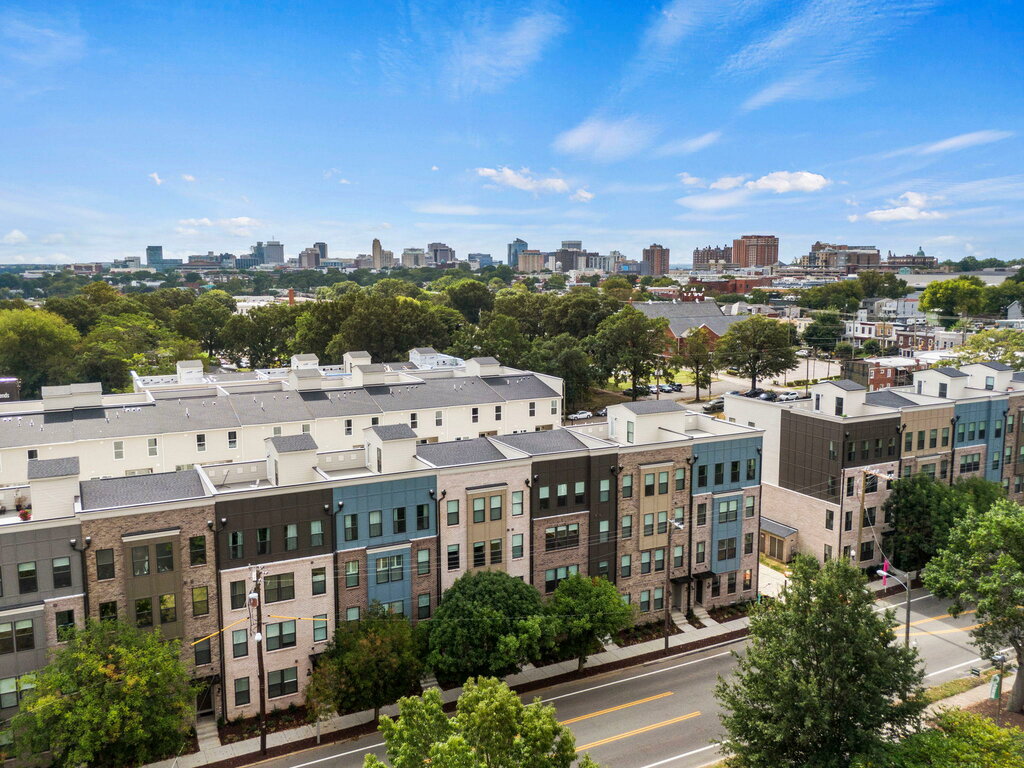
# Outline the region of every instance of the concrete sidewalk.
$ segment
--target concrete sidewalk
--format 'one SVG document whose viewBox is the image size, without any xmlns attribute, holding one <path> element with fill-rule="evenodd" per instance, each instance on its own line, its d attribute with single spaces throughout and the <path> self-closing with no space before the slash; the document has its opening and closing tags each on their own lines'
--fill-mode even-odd
<svg viewBox="0 0 1024 768">
<path fill-rule="evenodd" d="M 209 728 L 204 728 L 206 738 L 200 740 L 200 751 L 173 759 L 151 764 L 151 768 L 196 768 L 247 755 L 259 756 L 259 737 L 217 746 L 208 736 Z M 588 658 L 585 668 L 592 668 L 640 657 L 664 650 L 664 637 L 621 648 L 611 644 L 603 651 Z M 700 641 L 712 641 L 716 638 L 747 627 L 748 619 L 743 617 L 723 624 L 716 623 L 697 630 L 686 623 L 684 631 L 669 638 L 669 649 L 678 648 Z M 520 673 L 504 678 L 511 687 L 533 683 L 576 671 L 579 663 L 575 659 L 538 668 L 528 664 Z M 333 717 L 320 722 L 320 734 L 324 735 L 372 722 L 372 710 L 349 715 Z M 283 746 L 316 736 L 316 728 L 313 724 L 267 734 L 267 749 Z M 456 701 L 461 693 L 461 687 L 441 692 L 444 703 Z M 397 712 L 397 704 L 382 708 L 381 714 L 394 716 Z"/>
</svg>

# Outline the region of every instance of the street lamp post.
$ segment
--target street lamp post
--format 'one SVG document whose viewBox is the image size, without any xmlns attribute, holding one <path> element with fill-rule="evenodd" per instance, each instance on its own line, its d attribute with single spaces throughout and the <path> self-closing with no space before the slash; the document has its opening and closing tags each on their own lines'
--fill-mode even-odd
<svg viewBox="0 0 1024 768">
<path fill-rule="evenodd" d="M 906 599 L 905 608 L 906 612 L 905 627 L 905 643 L 906 647 L 910 648 L 910 627 L 911 605 L 911 591 L 909 574 L 905 573 L 906 580 L 905 582 L 883 568 L 879 568 L 877 572 L 879 576 L 891 578 L 906 589 Z"/>
<path fill-rule="evenodd" d="M 672 532 L 673 528 L 683 529 L 683 526 L 678 523 L 675 519 L 669 519 L 667 533 L 668 533 L 665 559 L 665 565 L 666 575 L 663 599 L 664 601 L 664 631 L 665 635 L 664 648 L 667 651 L 669 647 L 671 620 L 671 573 L 673 560 L 672 553 Z"/>
</svg>

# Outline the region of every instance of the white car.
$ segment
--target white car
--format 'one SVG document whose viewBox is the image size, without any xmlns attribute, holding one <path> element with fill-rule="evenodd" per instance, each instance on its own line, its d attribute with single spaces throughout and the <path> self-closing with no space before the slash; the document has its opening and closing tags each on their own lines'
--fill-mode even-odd
<svg viewBox="0 0 1024 768">
<path fill-rule="evenodd" d="M 785 392 L 778 395 L 777 401 L 782 402 L 794 401 L 800 399 L 800 394 L 796 392 Z"/>
<path fill-rule="evenodd" d="M 570 414 L 566 417 L 569 420 L 580 420 L 590 418 L 594 415 L 589 411 L 585 410 L 581 410 L 574 413 Z"/>
<path fill-rule="evenodd" d="M 807 357 L 809 353 L 808 352 L 808 351 L 804 349 L 800 349 L 795 352 L 796 356 L 801 357 Z"/>
</svg>

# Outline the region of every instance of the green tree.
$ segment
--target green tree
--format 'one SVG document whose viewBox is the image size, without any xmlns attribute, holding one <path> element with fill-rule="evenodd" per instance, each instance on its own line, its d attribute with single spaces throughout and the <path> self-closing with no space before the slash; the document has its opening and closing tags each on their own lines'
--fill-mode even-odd
<svg viewBox="0 0 1024 768">
<path fill-rule="evenodd" d="M 845 324 L 838 313 L 833 311 L 815 312 L 814 319 L 806 328 L 803 335 L 804 343 L 819 350 L 830 352 L 835 349 L 837 343 L 845 334 Z"/>
<path fill-rule="evenodd" d="M 470 323 L 478 323 L 481 311 L 491 310 L 494 300 L 494 295 L 487 286 L 475 279 L 460 279 L 449 285 L 445 290 L 450 305 L 461 313 Z"/>
<path fill-rule="evenodd" d="M 812 288 L 799 292 L 799 305 L 811 309 L 830 309 L 850 313 L 855 312 L 864 296 L 864 291 L 859 281 L 853 280 L 843 280 Z"/>
<path fill-rule="evenodd" d="M 575 739 L 570 729 L 558 723 L 554 707 L 542 704 L 539 699 L 526 706 L 501 680 L 481 677 L 467 681 L 458 701 L 455 716 L 450 718 L 445 714 L 439 689 L 430 689 L 420 697 L 402 698 L 397 719 L 382 717 L 379 729 L 384 738 L 388 760 L 393 768 L 421 768 L 427 764 L 448 768 L 570 768 L 576 760 Z M 371 753 L 364 758 L 364 768 L 387 768 L 388 764 Z M 585 754 L 577 765 L 581 768 L 598 768 Z"/>
<path fill-rule="evenodd" d="M 297 317 L 302 309 L 284 304 L 270 304 L 251 309 L 246 315 L 232 315 L 225 325 L 223 332 L 223 345 L 236 359 L 247 358 L 249 368 L 276 367 L 288 356 Z"/>
<path fill-rule="evenodd" d="M 333 358 L 327 353 L 328 346 L 356 305 L 362 298 L 360 287 L 356 292 L 348 292 L 335 299 L 323 299 L 303 304 L 301 313 L 296 320 L 294 336 L 291 343 L 291 351 L 296 354 L 307 353 L 315 354 L 323 364 L 332 363 L 337 364 L 341 362 L 341 357 Z"/>
<path fill-rule="evenodd" d="M 422 292 L 418 286 L 411 282 L 405 280 L 389 277 L 378 280 L 370 289 L 371 294 L 391 297 L 404 296 L 412 298 L 418 298 Z"/>
<path fill-rule="evenodd" d="M 746 768 L 838 768 L 849 766 L 856 757 L 874 755 L 889 738 L 914 731 L 926 704 L 919 694 L 923 675 L 916 651 L 895 643 L 893 611 L 878 613 L 864 576 L 845 559 L 830 560 L 821 566 L 811 557 L 800 556 L 793 562 L 792 577 L 778 600 L 754 606 L 750 619 L 750 643 L 743 657 L 737 654 L 737 669 L 732 680 L 720 679 L 715 692 L 724 709 L 722 720 L 727 733 L 722 745 Z"/>
<path fill-rule="evenodd" d="M 555 336 L 535 339 L 530 350 L 523 361 L 523 367 L 529 370 L 556 376 L 563 379 L 567 408 L 571 410 L 586 403 L 593 387 L 599 380 L 600 374 L 587 350 L 587 340 L 581 340 L 566 333 Z"/>
<path fill-rule="evenodd" d="M 544 286 L 545 290 L 557 291 L 558 290 L 565 290 L 567 283 L 566 275 L 559 273 L 547 275 Z"/>
<path fill-rule="evenodd" d="M 857 281 L 865 298 L 900 298 L 911 292 L 907 282 L 893 273 L 886 273 L 874 271 L 860 271 L 857 276 Z"/>
<path fill-rule="evenodd" d="M 1021 356 L 1024 352 L 1024 333 L 1015 329 L 996 329 L 982 331 L 971 336 L 961 345 L 952 350 L 956 355 L 956 365 L 979 362 L 998 361 L 1014 367 L 1020 367 Z"/>
<path fill-rule="evenodd" d="M 970 507 L 984 513 L 997 500 L 1004 496 L 999 484 L 976 478 L 961 479 L 952 485 L 920 473 L 896 480 L 883 506 L 886 518 L 892 520 L 893 528 L 891 543 L 893 562 L 900 570 L 915 571 L 924 567 L 938 551 L 946 546 L 950 530 Z"/>
<path fill-rule="evenodd" d="M 673 366 L 671 359 L 664 356 L 668 340 L 666 336 L 668 321 L 663 318 L 650 318 L 631 306 L 626 306 L 614 314 L 604 319 L 599 325 L 593 343 L 595 363 L 606 378 L 611 378 L 618 382 L 629 381 L 634 392 L 633 400 L 638 386 L 653 377 L 657 372 L 670 370 Z"/>
<path fill-rule="evenodd" d="M 443 308 L 410 298 L 367 295 L 360 297 L 338 327 L 337 332 L 328 345 L 327 354 L 330 359 L 340 360 L 345 352 L 354 350 L 367 351 L 375 361 L 393 361 L 404 359 L 411 348 L 427 346 L 444 349 L 450 345 L 448 317 Z"/>
<path fill-rule="evenodd" d="M 507 366 L 520 367 L 531 346 L 530 341 L 522 331 L 516 319 L 503 315 L 489 314 L 487 323 L 481 327 L 468 326 L 464 328 L 453 337 L 449 353 L 464 358 L 483 356 L 493 356 Z"/>
<path fill-rule="evenodd" d="M 543 605 L 535 588 L 503 572 L 470 572 L 458 578 L 444 594 L 430 623 L 428 666 L 442 683 L 459 683 L 474 675 L 491 675 L 500 677 L 520 671 L 523 664 L 537 659 L 547 630 L 543 618 Z"/>
<path fill-rule="evenodd" d="M 733 369 L 751 380 L 751 389 L 756 388 L 758 380 L 782 373 L 794 367 L 797 362 L 794 350 L 790 343 L 790 331 L 786 324 L 758 315 L 754 315 L 732 325 L 716 344 L 716 353 L 721 367 Z"/>
<path fill-rule="evenodd" d="M 923 291 L 919 304 L 922 310 L 939 313 L 939 321 L 946 329 L 965 316 L 978 314 L 981 310 L 984 298 L 984 284 L 978 277 L 970 276 L 941 281 L 931 282 Z"/>
<path fill-rule="evenodd" d="M 1015 728 L 1001 728 L 986 717 L 959 709 L 949 708 L 938 711 L 932 720 L 931 727 L 888 746 L 878 758 L 858 761 L 855 768 L 1018 768 L 1024 764 L 1024 734 Z"/>
<path fill-rule="evenodd" d="M 704 328 L 697 328 L 692 331 L 679 342 L 679 359 L 681 367 L 691 372 L 695 389 L 695 400 L 700 402 L 700 392 L 702 388 L 710 390 L 713 375 L 718 370 L 717 359 L 710 333 Z"/>
<path fill-rule="evenodd" d="M 324 651 L 312 676 L 316 679 L 307 692 L 307 701 L 314 711 L 323 711 L 329 707 L 341 715 L 373 708 L 376 722 L 381 707 L 393 703 L 403 696 L 418 692 L 422 669 L 422 661 L 415 642 L 412 625 L 405 617 L 389 613 L 380 603 L 374 603 L 359 621 L 344 622 L 336 630 L 333 640 Z"/>
<path fill-rule="evenodd" d="M 844 360 L 852 360 L 856 355 L 856 351 L 852 344 L 848 342 L 838 342 L 833 349 L 833 353 L 837 359 Z"/>
<path fill-rule="evenodd" d="M 44 310 L 16 310 L 0 310 L 0 370 L 5 375 L 20 378 L 22 397 L 39 397 L 41 386 L 65 383 L 70 379 L 69 362 L 74 359 L 74 349 L 80 338 L 76 329 L 60 316 Z"/>
<path fill-rule="evenodd" d="M 603 320 L 619 310 L 621 305 L 615 300 L 603 295 L 592 289 L 576 287 L 567 294 L 552 297 L 545 308 L 543 315 L 543 327 L 548 335 L 555 336 L 564 333 L 580 338 L 592 335 Z"/>
<path fill-rule="evenodd" d="M 606 279 L 600 286 L 603 293 L 620 302 L 625 302 L 629 300 L 632 295 L 633 287 L 624 277 L 616 275 Z"/>
<path fill-rule="evenodd" d="M 861 345 L 861 350 L 865 356 L 874 355 L 878 355 L 882 350 L 881 344 L 875 339 L 868 339 Z"/>
<path fill-rule="evenodd" d="M 970 508 L 950 532 L 947 545 L 927 565 L 924 576 L 926 586 L 940 596 L 952 600 L 949 611 L 955 618 L 969 606 L 975 606 L 975 617 L 979 624 L 971 633 L 983 656 L 990 657 L 1009 645 L 1014 650 L 1018 669 L 1024 667 L 1024 599 L 1024 507 L 1005 499 L 995 502 L 985 513 Z M 1012 712 L 1021 712 L 1024 707 L 1024 674 L 1017 674 L 1007 709 Z"/>
<path fill-rule="evenodd" d="M 72 768 L 79 766 L 129 766 L 153 762 L 176 754 L 188 738 L 194 716 L 195 692 L 188 669 L 179 658 L 179 642 L 165 640 L 159 632 L 143 631 L 125 623 L 88 621 L 84 628 L 70 631 L 65 644 L 56 648 L 48 665 L 34 675 L 35 688 L 27 691 L 11 724 L 16 752 L 24 757 L 51 751 L 54 766 Z"/>
<path fill-rule="evenodd" d="M 181 333 L 197 340 L 205 352 L 212 355 L 223 346 L 222 333 L 224 327 L 234 312 L 236 305 L 234 299 L 223 291 L 213 290 L 202 295 L 191 305 L 187 311 L 178 315 L 179 321 L 178 328 Z"/>
<path fill-rule="evenodd" d="M 519 283 L 515 287 L 501 290 L 495 296 L 493 307 L 487 316 L 502 315 L 511 317 L 517 320 L 523 332 L 532 339 L 544 333 L 543 319 L 546 309 L 557 297 L 547 294 L 532 293 L 521 289 L 523 284 Z"/>
<path fill-rule="evenodd" d="M 577 574 L 560 581 L 545 608 L 550 621 L 555 643 L 559 649 L 578 658 L 578 669 L 582 669 L 590 653 L 620 631 L 632 625 L 634 618 L 633 607 L 625 603 L 615 586 L 605 578 L 584 576 Z"/>
</svg>

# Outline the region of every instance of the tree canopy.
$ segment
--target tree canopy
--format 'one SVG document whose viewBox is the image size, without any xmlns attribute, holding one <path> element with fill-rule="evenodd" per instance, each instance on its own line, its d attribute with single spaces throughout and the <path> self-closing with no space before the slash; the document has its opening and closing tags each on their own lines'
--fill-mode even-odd
<svg viewBox="0 0 1024 768">
<path fill-rule="evenodd" d="M 753 315 L 747 319 L 733 324 L 716 344 L 716 354 L 721 367 L 733 369 L 751 380 L 751 388 L 756 388 L 758 380 L 779 374 L 794 367 L 798 361 L 791 343 L 789 325 L 760 315 Z"/>
<path fill-rule="evenodd" d="M 756 605 L 750 615 L 750 643 L 744 655 L 737 655 L 737 669 L 732 679 L 720 679 L 715 692 L 724 710 L 721 718 L 727 733 L 722 745 L 746 768 L 846 768 L 858 757 L 876 755 L 890 738 L 915 731 L 926 702 L 918 695 L 923 677 L 916 651 L 895 643 L 893 611 L 878 612 L 863 575 L 845 559 L 830 560 L 821 566 L 811 557 L 798 556 L 792 566 L 792 577 L 777 600 Z"/>
<path fill-rule="evenodd" d="M 718 370 L 718 359 L 715 353 L 711 334 L 704 328 L 696 328 L 679 342 L 679 362 L 681 367 L 689 371 L 692 375 L 695 391 L 695 400 L 700 402 L 700 392 L 702 388 L 710 390 L 714 373 Z"/>
<path fill-rule="evenodd" d="M 557 647 L 577 657 L 581 670 L 592 650 L 620 631 L 632 625 L 634 616 L 633 607 L 625 603 L 615 586 L 605 578 L 576 575 L 570 576 L 559 583 L 548 602 L 546 608 Z"/>
<path fill-rule="evenodd" d="M 52 660 L 33 676 L 35 687 L 26 693 L 11 724 L 17 753 L 24 757 L 50 751 L 57 768 L 75 768 L 82 765 L 109 767 L 139 765 L 174 756 L 189 736 L 194 715 L 195 692 L 189 671 L 179 657 L 179 643 L 166 641 L 158 632 L 142 630 L 124 623 L 88 621 L 84 628 L 70 631 L 65 644 L 54 649 Z"/>
<path fill-rule="evenodd" d="M 635 394 L 638 385 L 646 382 L 659 373 L 665 374 L 677 368 L 677 362 L 665 355 L 668 342 L 666 334 L 668 322 L 663 318 L 650 318 L 631 306 L 626 306 L 600 322 L 593 343 L 595 361 L 603 375 L 618 382 L 629 381 Z"/>
<path fill-rule="evenodd" d="M 41 386 L 68 383 L 74 375 L 69 362 L 74 359 L 74 351 L 80 340 L 79 332 L 63 318 L 46 310 L 26 309 L 0 310 L 0 371 L 5 375 L 18 377 L 21 381 L 22 394 L 27 397 L 38 396 Z"/>
<path fill-rule="evenodd" d="M 803 335 L 804 344 L 826 352 L 834 350 L 837 344 L 845 334 L 845 324 L 838 312 L 830 311 L 823 311 L 815 314 L 814 319 L 806 328 Z"/>
<path fill-rule="evenodd" d="M 919 303 L 922 310 L 939 313 L 939 320 L 945 328 L 953 325 L 960 316 L 977 314 L 983 306 L 984 284 L 978 277 L 970 276 L 930 283 L 923 291 Z"/>
</svg>

